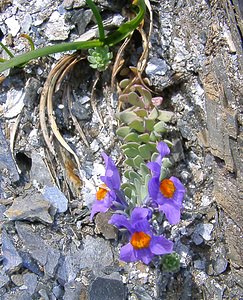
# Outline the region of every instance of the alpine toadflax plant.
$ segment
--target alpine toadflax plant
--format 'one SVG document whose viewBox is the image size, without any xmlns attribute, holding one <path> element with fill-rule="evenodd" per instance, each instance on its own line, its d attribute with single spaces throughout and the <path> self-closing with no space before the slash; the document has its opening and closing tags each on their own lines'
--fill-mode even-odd
<svg viewBox="0 0 243 300">
<path fill-rule="evenodd" d="M 145 177 L 148 178 L 145 189 L 147 195 L 141 203 L 135 202 L 127 196 L 125 197 L 122 188 L 120 176 L 116 167 L 111 158 L 104 153 L 102 155 L 105 161 L 106 167 L 105 176 L 100 177 L 103 183 L 99 188 L 96 194 L 96 200 L 93 205 L 91 213 L 91 220 L 96 212 L 105 212 L 111 209 L 114 213 L 109 222 L 122 231 L 126 231 L 128 243 L 120 248 L 120 259 L 126 262 L 134 262 L 140 260 L 146 264 L 149 264 L 155 256 L 168 255 L 165 265 L 164 270 L 171 271 L 176 271 L 175 265 L 178 266 L 178 256 L 172 253 L 173 249 L 173 242 L 169 240 L 162 235 L 157 234 L 152 224 L 157 221 L 155 212 L 162 212 L 168 220 L 170 224 L 174 225 L 180 221 L 182 202 L 185 193 L 185 189 L 179 179 L 173 176 L 166 178 L 163 165 L 165 157 L 170 154 L 170 150 L 167 144 L 163 142 L 158 142 L 157 147 L 158 155 L 153 157 L 153 161 L 141 165 L 147 169 Z M 138 181 L 134 180 L 138 187 L 133 190 L 139 191 Z"/>
</svg>

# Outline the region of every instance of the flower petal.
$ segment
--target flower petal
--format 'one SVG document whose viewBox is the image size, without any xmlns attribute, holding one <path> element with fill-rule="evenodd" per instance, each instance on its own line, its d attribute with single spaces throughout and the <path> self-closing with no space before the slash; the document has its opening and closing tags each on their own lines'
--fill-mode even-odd
<svg viewBox="0 0 243 300">
<path fill-rule="evenodd" d="M 165 142 L 159 142 L 157 145 L 157 149 L 159 153 L 160 153 L 161 159 L 167 155 L 168 155 L 170 154 L 170 150 L 168 146 Z"/>
<path fill-rule="evenodd" d="M 144 262 L 145 264 L 149 264 L 151 261 L 154 255 L 150 250 L 149 248 L 142 248 L 144 249 L 134 250 L 134 251 L 136 259 L 136 260 L 140 260 Z"/>
<path fill-rule="evenodd" d="M 125 227 L 128 231 L 132 233 L 132 227 L 129 221 L 124 215 L 118 214 L 114 214 L 109 221 L 109 224 L 111 224 L 115 225 L 118 229 L 123 228 Z"/>
<path fill-rule="evenodd" d="M 133 246 L 129 243 L 128 244 L 122 247 L 120 251 L 120 259 L 126 262 L 133 262 L 137 260 L 136 256 L 135 258 L 134 250 Z"/>
<path fill-rule="evenodd" d="M 119 173 L 112 159 L 107 155 L 103 152 L 102 155 L 106 165 L 106 171 L 105 176 L 102 176 L 100 177 L 103 182 L 111 189 L 119 190 L 121 182 Z"/>
<path fill-rule="evenodd" d="M 148 164 L 147 162 L 147 167 L 152 171 L 152 175 L 158 177 L 160 176 L 161 168 L 161 163 L 155 162 L 149 162 Z"/>
<path fill-rule="evenodd" d="M 151 217 L 151 213 L 150 209 L 147 208 L 135 207 L 132 212 L 131 214 L 131 218 L 130 219 L 132 223 L 138 221 L 142 219 L 150 219 Z"/>
<path fill-rule="evenodd" d="M 141 219 L 136 222 L 136 221 L 132 223 L 132 232 L 143 232 L 147 234 L 152 235 L 151 230 L 151 226 L 147 219 L 143 219 L 142 221 Z"/>
<path fill-rule="evenodd" d="M 103 201 L 95 201 L 92 207 L 90 218 L 90 220 L 92 220 L 95 214 L 99 212 L 103 212 L 103 213 L 109 210 L 110 206 L 105 204 L 105 202 Z"/>
<path fill-rule="evenodd" d="M 159 210 L 162 210 L 164 213 L 170 224 L 174 225 L 175 224 L 179 223 L 181 215 L 180 208 L 179 206 L 174 203 L 173 204 L 173 200 L 166 200 L 166 202 L 161 205 L 159 205 Z"/>
<path fill-rule="evenodd" d="M 160 183 L 159 181 L 159 177 L 154 177 L 150 179 L 148 183 L 148 190 L 149 194 L 152 199 L 152 200 L 156 201 L 156 200 L 158 196 Z"/>
<path fill-rule="evenodd" d="M 173 248 L 173 242 L 172 242 L 168 240 L 162 236 L 153 236 L 150 243 L 150 249 L 152 253 L 158 255 L 171 253 Z"/>
</svg>

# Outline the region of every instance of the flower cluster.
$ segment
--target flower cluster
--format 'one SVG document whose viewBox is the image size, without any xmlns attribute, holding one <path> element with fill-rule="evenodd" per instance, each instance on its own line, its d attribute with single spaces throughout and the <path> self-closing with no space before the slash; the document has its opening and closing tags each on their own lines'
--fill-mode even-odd
<svg viewBox="0 0 243 300">
<path fill-rule="evenodd" d="M 151 170 L 151 177 L 148 183 L 147 191 L 147 196 L 144 200 L 142 207 L 131 207 L 131 204 L 127 200 L 121 188 L 121 181 L 119 173 L 112 159 L 104 153 L 102 155 L 104 159 L 106 167 L 105 176 L 101 176 L 102 184 L 99 188 L 96 194 L 96 199 L 93 205 L 91 213 L 91 220 L 97 212 L 105 212 L 110 209 L 114 211 L 109 223 L 114 225 L 119 229 L 126 229 L 129 243 L 122 247 L 120 253 L 120 259 L 127 262 L 132 262 L 140 260 L 147 264 L 149 264 L 155 255 L 161 255 L 170 254 L 173 249 L 173 243 L 161 235 L 157 235 L 152 225 L 152 219 L 156 210 L 164 214 L 170 224 L 174 225 L 180 222 L 182 202 L 185 192 L 185 188 L 178 178 L 173 176 L 169 178 L 163 178 L 163 168 L 162 164 L 164 157 L 170 154 L 170 150 L 165 142 L 158 142 L 157 147 L 159 154 L 155 160 L 147 163 L 147 167 Z"/>
</svg>

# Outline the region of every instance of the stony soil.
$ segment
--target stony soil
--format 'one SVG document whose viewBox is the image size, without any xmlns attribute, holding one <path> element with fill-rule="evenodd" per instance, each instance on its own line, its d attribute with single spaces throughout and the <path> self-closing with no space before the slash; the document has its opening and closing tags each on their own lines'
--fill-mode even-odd
<svg viewBox="0 0 243 300">
<path fill-rule="evenodd" d="M 0 171 L 0 215 L 1 241 L 0 298 L 4 300 L 53 299 L 132 300 L 173 299 L 243 299 L 242 189 L 243 168 L 242 151 L 243 116 L 242 111 L 242 22 L 243 8 L 240 0 L 192 0 L 184 1 L 165 0 L 152 2 L 154 22 L 148 63 L 144 75 L 151 81 L 151 89 L 164 98 L 163 108 L 174 112 L 174 119 L 169 125 L 165 138 L 173 142 L 174 174 L 180 178 L 187 188 L 181 223 L 172 227 L 164 220 L 163 227 L 175 244 L 174 250 L 181 256 L 181 267 L 177 273 L 167 273 L 153 265 L 147 266 L 139 262 L 127 264 L 119 261 L 120 236 L 113 226 L 106 224 L 110 214 L 99 214 L 93 223 L 89 220 L 90 208 L 100 176 L 105 171 L 100 153 L 106 150 L 123 170 L 119 139 L 114 135 L 118 124 L 114 114 L 118 108 L 117 94 L 110 90 L 111 68 L 101 74 L 93 98 L 92 87 L 98 76 L 83 59 L 77 64 L 54 97 L 55 116 L 60 130 L 65 139 L 76 152 L 82 168 L 82 186 L 81 191 L 72 168 L 73 158 L 56 144 L 57 154 L 55 158 L 47 150 L 40 127 L 39 110 L 40 95 L 49 72 L 62 54 L 36 60 L 19 70 L 12 70 L 0 86 Z M 20 53 L 28 50 L 28 43 L 18 35 L 23 32 L 29 34 L 37 47 L 64 41 L 73 41 L 89 30 L 93 33 L 94 22 L 91 11 L 85 6 L 85 1 L 67 0 L 37 1 L 18 0 L 0 2 L 0 28 L 11 51 Z M 127 1 L 107 1 L 99 0 L 103 18 L 112 26 L 124 21 L 123 10 Z M 141 38 L 135 33 L 133 39 L 126 51 L 126 65 L 134 65 L 141 50 Z M 66 86 L 72 89 L 72 119 L 67 108 Z M 73 120 L 79 123 L 84 133 L 82 139 Z M 61 167 L 66 163 L 71 164 L 70 173 Z"/>
</svg>

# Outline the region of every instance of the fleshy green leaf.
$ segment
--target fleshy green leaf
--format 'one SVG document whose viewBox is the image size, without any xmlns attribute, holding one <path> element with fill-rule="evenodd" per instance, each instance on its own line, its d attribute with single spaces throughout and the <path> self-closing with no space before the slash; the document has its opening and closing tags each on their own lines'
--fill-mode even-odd
<svg viewBox="0 0 243 300">
<path fill-rule="evenodd" d="M 129 134 L 124 137 L 124 141 L 127 142 L 138 142 L 139 140 L 138 134 L 134 132 L 130 132 Z"/>
<path fill-rule="evenodd" d="M 155 152 L 152 154 L 151 161 L 155 161 L 159 154 Z"/>
<path fill-rule="evenodd" d="M 128 187 L 124 188 L 123 190 L 126 196 L 130 199 L 131 199 L 132 193 L 133 192 L 132 189 L 131 189 Z"/>
<path fill-rule="evenodd" d="M 158 133 L 165 132 L 166 130 L 164 121 L 161 121 L 157 123 L 154 125 L 154 131 Z"/>
<path fill-rule="evenodd" d="M 134 106 L 137 107 L 144 108 L 144 104 L 142 100 L 138 95 L 136 92 L 130 92 L 128 95 L 128 100 L 127 98 L 128 103 L 129 103 Z"/>
<path fill-rule="evenodd" d="M 134 129 L 139 132 L 143 133 L 145 130 L 144 126 L 142 121 L 135 119 L 137 120 L 135 120 L 128 124 L 130 128 Z"/>
<path fill-rule="evenodd" d="M 163 160 L 163 164 L 162 162 L 163 168 L 171 168 L 173 164 L 172 163 L 169 158 L 165 157 Z"/>
<path fill-rule="evenodd" d="M 148 133 L 142 133 L 144 134 L 140 134 L 138 137 L 138 140 L 144 143 L 147 143 L 149 141 L 150 137 Z"/>
<path fill-rule="evenodd" d="M 134 180 L 135 190 L 136 188 L 137 201 L 137 205 L 139 205 L 139 207 L 142 203 L 143 199 L 142 200 L 141 189 L 141 183 L 136 177 Z"/>
<path fill-rule="evenodd" d="M 144 159 L 139 155 L 137 155 L 133 160 L 134 165 L 135 167 L 140 168 L 141 163 L 145 162 L 144 161 Z"/>
<path fill-rule="evenodd" d="M 149 107 L 151 104 L 151 102 L 152 96 L 150 92 L 142 86 L 140 85 L 134 85 L 134 89 L 138 91 L 143 98 L 143 101 L 145 105 L 145 107 Z"/>
<path fill-rule="evenodd" d="M 156 138 L 155 132 L 152 131 L 150 135 L 150 141 L 155 142 L 157 141 L 157 136 Z"/>
<path fill-rule="evenodd" d="M 148 145 L 144 144 L 138 147 L 138 149 L 140 154 L 143 158 L 148 160 L 149 158 L 150 160 L 151 155 L 150 151 L 150 147 Z"/>
<path fill-rule="evenodd" d="M 155 120 L 159 115 L 159 114 L 158 110 L 155 106 L 150 113 L 148 117 L 150 119 Z"/>
<path fill-rule="evenodd" d="M 173 116 L 174 114 L 173 112 L 169 111 L 159 110 L 159 114 L 158 118 L 160 121 L 169 122 Z"/>
<path fill-rule="evenodd" d="M 127 170 L 124 172 L 124 176 L 128 179 L 130 180 L 130 177 L 129 172 L 131 171 Z"/>
<path fill-rule="evenodd" d="M 121 120 L 121 121 L 127 124 L 128 124 L 136 120 L 136 121 L 140 121 L 143 120 L 139 118 L 134 112 L 130 111 L 126 111 L 128 110 L 121 112 L 116 116 Z"/>
<path fill-rule="evenodd" d="M 134 148 L 129 148 L 127 149 L 126 149 L 123 151 L 126 156 L 132 158 L 136 157 L 138 153 L 138 149 Z"/>
<path fill-rule="evenodd" d="M 137 148 L 141 145 L 139 143 L 133 142 L 129 142 L 125 144 L 120 147 L 122 150 L 134 148 L 138 149 Z"/>
<path fill-rule="evenodd" d="M 130 79 L 126 78 L 127 79 L 123 79 L 119 84 L 119 85 L 121 89 L 125 89 L 129 84 L 131 81 Z"/>
<path fill-rule="evenodd" d="M 139 117 L 143 118 L 147 116 L 147 111 L 145 109 L 141 108 L 142 109 L 137 109 L 134 111 Z"/>
<path fill-rule="evenodd" d="M 131 158 L 127 158 L 124 162 L 125 164 L 131 167 L 135 167 L 134 164 L 133 159 Z"/>
<path fill-rule="evenodd" d="M 116 134 L 119 136 L 123 138 L 128 135 L 131 130 L 132 129 L 128 126 L 125 126 L 121 127 L 116 130 Z"/>
<path fill-rule="evenodd" d="M 148 131 L 153 131 L 155 122 L 153 119 L 144 118 L 145 122 L 145 126 Z"/>
<path fill-rule="evenodd" d="M 147 176 L 148 175 L 150 175 L 150 171 L 144 162 L 140 165 L 140 171 L 143 178 Z"/>
<path fill-rule="evenodd" d="M 148 145 L 151 152 L 153 153 L 157 151 L 156 147 L 156 143 L 152 142 L 150 142 L 146 145 Z"/>
<path fill-rule="evenodd" d="M 129 176 L 130 180 L 134 182 L 135 177 L 140 183 L 142 183 L 142 179 L 140 175 L 134 171 L 130 171 L 129 174 Z"/>
</svg>

